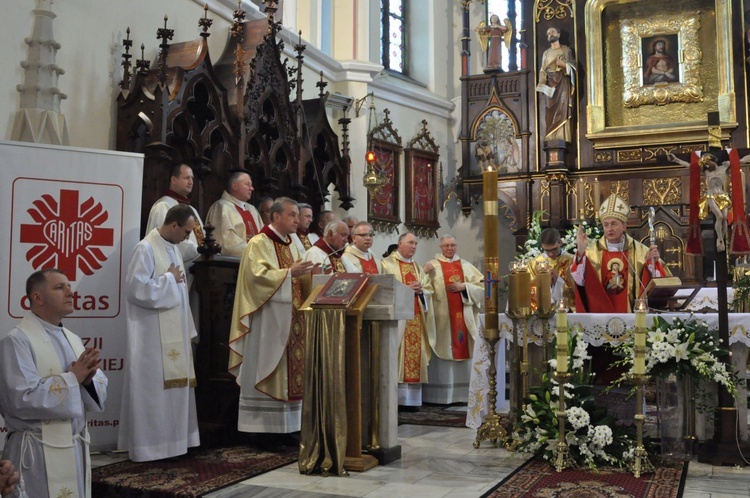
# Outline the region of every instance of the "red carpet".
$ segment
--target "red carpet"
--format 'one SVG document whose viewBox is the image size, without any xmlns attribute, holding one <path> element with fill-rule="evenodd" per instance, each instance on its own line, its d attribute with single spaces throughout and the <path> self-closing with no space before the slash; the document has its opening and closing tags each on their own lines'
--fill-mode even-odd
<svg viewBox="0 0 750 498">
<path fill-rule="evenodd" d="M 184 456 L 156 462 L 140 463 L 126 461 L 94 469 L 92 473 L 92 496 L 98 498 L 194 498 L 288 464 L 297 460 L 299 449 L 294 447 L 287 447 L 279 453 L 272 453 L 246 446 L 229 447 L 191 452 Z"/>
<path fill-rule="evenodd" d="M 654 474 L 646 474 L 637 479 L 625 469 L 602 469 L 595 471 L 580 469 L 575 470 L 569 469 L 559 473 L 545 460 L 531 459 L 481 498 L 516 498 L 520 497 L 553 498 L 676 498 L 682 495 L 688 464 L 673 467 L 659 466 Z"/>
</svg>

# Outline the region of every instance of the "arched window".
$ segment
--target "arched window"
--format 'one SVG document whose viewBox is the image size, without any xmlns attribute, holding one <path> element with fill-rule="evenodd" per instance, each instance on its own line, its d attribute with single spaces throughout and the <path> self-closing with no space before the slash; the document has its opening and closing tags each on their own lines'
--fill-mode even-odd
<svg viewBox="0 0 750 498">
<path fill-rule="evenodd" d="M 511 48 L 515 47 L 516 55 L 515 59 L 517 62 L 514 68 L 509 67 L 510 60 L 508 50 L 503 43 L 502 48 L 502 67 L 504 71 L 513 70 L 517 70 L 520 65 L 521 59 L 521 34 L 523 13 L 522 0 L 516 0 L 513 2 L 506 0 L 487 0 L 486 22 L 490 25 L 490 16 L 494 14 L 498 15 L 501 20 L 509 19 L 513 27 L 513 36 L 515 43 L 511 43 Z"/>
<path fill-rule="evenodd" d="M 381 63 L 386 69 L 403 74 L 408 74 L 407 55 L 407 34 L 408 30 L 407 19 L 407 0 L 381 0 L 381 21 L 380 25 L 381 29 L 381 49 L 380 53 L 381 57 Z"/>
</svg>

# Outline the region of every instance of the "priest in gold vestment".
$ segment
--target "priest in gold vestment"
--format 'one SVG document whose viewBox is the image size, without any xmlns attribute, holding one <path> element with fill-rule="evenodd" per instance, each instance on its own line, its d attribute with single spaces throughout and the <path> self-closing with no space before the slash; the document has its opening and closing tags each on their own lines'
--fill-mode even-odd
<svg viewBox="0 0 750 498">
<path fill-rule="evenodd" d="M 441 253 L 425 264 L 424 269 L 434 287 L 433 306 L 436 335 L 435 341 L 431 346 L 435 356 L 431 359 L 428 371 L 430 382 L 423 387 L 423 402 L 449 404 L 468 401 L 470 375 L 472 362 L 470 361 L 478 331 L 477 320 L 484 298 L 483 274 L 474 266 L 458 256 L 456 239 L 451 235 L 443 235 L 440 240 Z"/>
<path fill-rule="evenodd" d="M 346 246 L 342 259 L 351 265 L 357 273 L 375 274 L 379 274 L 380 260 L 371 251 L 374 235 L 373 228 L 367 221 L 360 221 L 353 227 L 351 236 L 353 241 L 351 245 Z"/>
<path fill-rule="evenodd" d="M 435 340 L 435 331 L 431 300 L 433 292 L 432 284 L 423 270 L 413 259 L 418 243 L 414 234 L 407 232 L 399 237 L 397 250 L 382 261 L 382 274 L 391 273 L 401 282 L 414 290 L 414 306 L 415 318 L 405 321 L 403 330 L 400 334 L 398 383 L 398 404 L 404 406 L 422 406 L 422 384 L 428 381 L 428 366 L 431 355 L 431 345 Z"/>
<path fill-rule="evenodd" d="M 563 251 L 561 238 L 558 230 L 554 228 L 547 228 L 541 232 L 540 237 L 541 254 L 532 259 L 529 264 L 529 272 L 533 283 L 537 273 L 536 268 L 540 262 L 545 261 L 550 265 L 551 289 L 550 295 L 552 303 L 557 303 L 564 297 L 568 308 L 575 312 L 575 297 L 573 289 L 574 283 L 570 270 L 573 260 L 573 255 Z"/>
<path fill-rule="evenodd" d="M 301 255 L 290 238 L 297 230 L 299 212 L 296 201 L 283 197 L 274 201 L 270 209 L 271 223 L 263 227 L 260 233 L 249 241 L 241 259 L 235 297 L 230 334 L 230 347 L 229 372 L 236 376 L 241 389 L 239 405 L 238 431 L 259 433 L 287 433 L 299 431 L 301 422 L 301 404 L 304 382 L 303 372 L 305 343 L 304 320 L 299 308 L 304 300 L 301 277 L 308 275 L 315 265 L 301 260 Z"/>
</svg>

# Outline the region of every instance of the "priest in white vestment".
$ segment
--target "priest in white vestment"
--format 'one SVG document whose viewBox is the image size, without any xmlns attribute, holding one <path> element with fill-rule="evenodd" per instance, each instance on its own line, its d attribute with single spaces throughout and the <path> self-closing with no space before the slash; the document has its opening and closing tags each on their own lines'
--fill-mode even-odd
<svg viewBox="0 0 750 498">
<path fill-rule="evenodd" d="M 163 226 L 152 231 L 136 246 L 125 278 L 127 333 L 126 363 L 118 445 L 129 452 L 132 461 L 152 461 L 185 454 L 189 448 L 199 446 L 199 438 L 194 388 L 196 384 L 193 363 L 191 341 L 197 335 L 189 305 L 187 288 L 182 259 L 177 244 L 190 236 L 196 223 L 192 210 L 183 203 L 168 210 Z"/>
<path fill-rule="evenodd" d="M 301 255 L 290 237 L 297 231 L 299 212 L 297 203 L 291 199 L 283 197 L 274 201 L 270 209 L 271 223 L 263 227 L 260 233 L 249 241 L 240 263 L 230 333 L 230 345 L 229 372 L 235 376 L 240 387 L 238 431 L 257 433 L 289 433 L 299 431 L 301 426 L 301 408 L 304 383 L 304 363 L 305 335 L 304 318 L 299 309 L 304 300 L 301 277 L 308 276 L 318 265 L 301 260 Z"/>
<path fill-rule="evenodd" d="M 187 270 L 199 255 L 197 247 L 202 244 L 204 239 L 203 224 L 197 210 L 191 206 L 189 197 L 194 187 L 194 175 L 191 167 L 185 164 L 179 164 L 172 169 L 170 176 L 170 187 L 163 192 L 163 196 L 154 203 L 150 211 L 145 232 L 147 234 L 163 225 L 167 211 L 178 204 L 184 204 L 191 207 L 196 221 L 194 232 L 189 237 L 177 244 Z M 189 284 L 192 280 L 192 275 L 186 272 Z"/>
<path fill-rule="evenodd" d="M 328 224 L 324 231 L 324 236 L 320 239 L 305 253 L 304 260 L 317 264 L 320 264 L 322 273 L 352 273 L 356 272 L 355 268 L 345 261 L 342 257 L 348 239 L 349 229 L 347 225 L 343 221 L 335 220 Z"/>
<path fill-rule="evenodd" d="M 435 331 L 432 301 L 433 288 L 431 282 L 422 269 L 413 259 L 418 243 L 414 234 L 407 232 L 399 237 L 397 250 L 382 260 L 382 274 L 391 273 L 400 281 L 414 290 L 414 309 L 415 315 L 413 319 L 399 322 L 400 333 L 398 385 L 398 404 L 404 406 L 422 406 L 422 384 L 428 382 L 428 366 L 431 356 L 431 345 L 435 340 Z"/>
<path fill-rule="evenodd" d="M 8 430 L 3 456 L 16 466 L 21 477 L 16 487 L 17 496 L 39 498 L 64 496 L 84 498 L 91 496 L 90 466 L 86 412 L 103 412 L 107 393 L 107 379 L 98 367 L 99 350 L 84 347 L 80 338 L 62 326 L 62 319 L 73 312 L 74 297 L 67 277 L 58 269 L 46 269 L 33 273 L 27 281 L 26 289 L 31 311 L 13 330 L 0 341 L 0 410 Z"/>
<path fill-rule="evenodd" d="M 214 226 L 213 237 L 221 246 L 221 254 L 225 256 L 241 257 L 249 240 L 259 232 L 263 225 L 259 212 L 253 205 L 249 203 L 254 190 L 252 180 L 249 174 L 243 170 L 236 170 L 231 173 L 227 183 L 227 190 L 222 193 L 222 197 L 213 204 L 207 213 L 207 223 Z"/>
<path fill-rule="evenodd" d="M 372 226 L 366 221 L 356 223 L 351 231 L 352 244 L 348 245 L 344 251 L 342 258 L 345 262 L 352 266 L 357 273 L 378 274 L 380 266 L 380 260 L 374 255 L 370 249 L 373 243 L 374 232 Z"/>
<path fill-rule="evenodd" d="M 483 276 L 479 270 L 470 263 L 458 256 L 456 239 L 451 235 L 444 235 L 440 240 L 441 253 L 425 264 L 424 269 L 433 285 L 434 293 L 432 297 L 436 331 L 436 339 L 432 347 L 434 354 L 430 362 L 428 371 L 430 382 L 423 387 L 423 401 L 440 404 L 464 403 L 468 401 L 469 387 L 471 372 L 471 357 L 478 331 L 477 320 L 484 298 Z"/>
</svg>

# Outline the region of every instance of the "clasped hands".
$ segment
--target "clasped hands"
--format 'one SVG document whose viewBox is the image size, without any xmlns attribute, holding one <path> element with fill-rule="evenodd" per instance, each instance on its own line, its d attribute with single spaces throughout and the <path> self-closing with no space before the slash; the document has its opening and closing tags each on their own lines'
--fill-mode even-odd
<svg viewBox="0 0 750 498">
<path fill-rule="evenodd" d="M 71 366 L 69 367 L 68 372 L 74 373 L 79 383 L 83 385 L 89 385 L 91 382 L 98 369 L 99 357 L 100 350 L 94 348 L 86 348 L 77 361 L 72 362 Z"/>
</svg>

